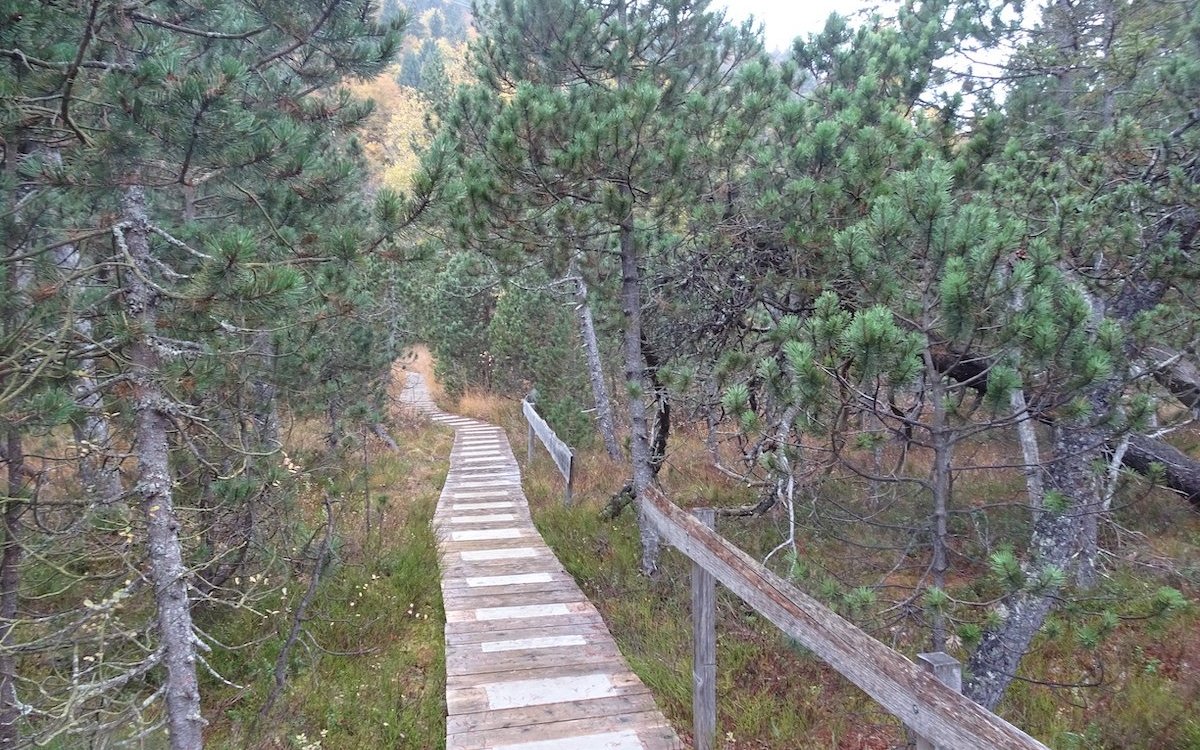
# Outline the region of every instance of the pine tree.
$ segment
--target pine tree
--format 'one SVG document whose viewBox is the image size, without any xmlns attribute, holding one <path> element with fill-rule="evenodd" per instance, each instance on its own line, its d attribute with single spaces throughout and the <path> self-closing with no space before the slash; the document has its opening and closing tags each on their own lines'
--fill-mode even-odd
<svg viewBox="0 0 1200 750">
<path fill-rule="evenodd" d="M 349 319 L 338 306 L 361 281 L 362 248 L 379 245 L 405 214 L 392 196 L 383 195 L 376 225 L 353 199 L 360 176 L 347 138 L 370 108 L 328 88 L 347 75 L 375 76 L 396 52 L 398 27 L 370 22 L 376 10 L 371 2 L 154 4 L 138 6 L 100 2 L 3 6 L 3 123 L 5 205 L 20 206 L 5 219 L 38 228 L 7 243 L 4 273 L 9 285 L 26 288 L 41 323 L 32 326 L 13 319 L 4 354 L 16 367 L 6 375 L 2 417 L 13 447 L 23 434 L 43 438 L 68 415 L 46 398 L 94 410 L 96 402 L 76 401 L 63 386 L 71 373 L 87 367 L 107 410 L 122 414 L 137 463 L 129 493 L 142 512 L 125 530 L 148 555 L 147 582 L 157 610 L 156 626 L 130 624 L 129 631 L 152 630 L 156 647 L 138 656 L 136 638 L 107 645 L 121 655 L 50 683 L 39 704 L 23 710 L 12 682 L 19 546 L 8 524 L 0 598 L 5 652 L 0 667 L 0 746 L 16 746 L 24 735 L 43 741 L 88 722 L 96 733 L 137 732 L 121 722 L 139 715 L 139 697 L 115 712 L 106 695 L 151 670 L 163 669 L 164 722 L 173 748 L 201 747 L 203 724 L 197 674 L 206 647 L 191 627 L 192 590 L 216 591 L 204 558 L 185 541 L 201 525 L 207 535 L 218 522 L 182 509 L 177 499 L 206 494 L 206 471 L 184 471 L 192 461 L 209 468 L 231 463 L 234 456 L 261 466 L 247 475 L 262 488 L 271 484 L 265 458 L 277 448 L 271 416 L 283 389 L 304 396 L 273 364 L 289 326 L 305 321 Z M 70 245 L 93 264 L 67 278 L 83 291 L 58 298 L 37 288 L 37 278 L 60 279 L 67 266 L 53 262 L 55 249 Z M 98 605 L 43 618 L 67 635 L 91 620 L 116 616 Z M 79 582 L 98 599 L 113 602 L 141 591 L 141 580 L 107 591 Z M 19 508 L 24 494 L 20 457 L 5 454 L 17 487 L 5 508 Z M 27 343 L 41 341 L 45 366 L 27 367 Z M 243 403 L 249 403 L 258 427 L 250 436 L 241 430 Z M 41 649 L 71 648 L 68 639 L 41 639 Z M 37 396 L 43 416 L 31 421 L 28 398 Z"/>
<path fill-rule="evenodd" d="M 795 64 L 814 79 L 800 84 L 806 95 L 781 105 L 767 169 L 749 170 L 720 211 L 751 261 L 743 266 L 721 254 L 683 255 L 677 276 L 706 278 L 687 264 L 714 262 L 709 277 L 726 281 L 689 288 L 699 300 L 676 318 L 735 345 L 704 363 L 728 386 L 723 404 L 757 440 L 746 451 L 748 462 L 764 461 L 773 474 L 796 472 L 802 449 L 790 430 L 808 431 L 829 441 L 825 452 L 872 482 L 882 478 L 878 459 L 864 466 L 853 453 L 892 435 L 933 452 L 928 478 L 896 477 L 924 488 L 934 509 L 930 521 L 895 518 L 899 535 L 931 540 L 930 558 L 920 563 L 932 588 L 924 600 L 934 626 L 934 646 L 944 639 L 947 601 L 941 588 L 952 538 L 946 524 L 955 473 L 981 467 L 955 464 L 954 445 L 965 437 L 1002 433 L 1031 418 L 1055 423 L 1053 439 L 1045 465 L 1026 468 L 1047 473 L 1050 512 L 1039 513 L 1022 567 L 1021 585 L 1008 593 L 972 658 L 972 691 L 985 705 L 994 706 L 1081 551 L 1079 538 L 1102 512 L 1106 492 L 1093 467 L 1111 446 L 1123 450 L 1122 438 L 1148 414 L 1142 386 L 1125 376 L 1132 354 L 1154 335 L 1148 312 L 1193 282 L 1183 263 L 1194 237 L 1190 210 L 1179 197 L 1192 189 L 1185 170 L 1174 181 L 1152 176 L 1188 151 L 1189 114 L 1176 108 L 1143 143 L 1140 125 L 1102 129 L 1118 104 L 1097 94 L 1096 75 L 1062 76 L 1062 58 L 1044 64 L 1045 76 L 1028 75 L 1005 106 L 984 98 L 971 118 L 962 117 L 955 100 L 934 98 L 940 54 L 1003 27 L 979 28 L 972 4 L 912 3 L 894 20 L 852 31 L 835 18 L 820 36 L 795 46 Z M 1057 35 L 1091 42 L 1053 47 L 1079 67 L 1116 26 L 1093 23 L 1085 34 Z M 1140 93 L 1139 112 L 1171 112 L 1149 86 Z M 1140 217 L 1129 209 L 1151 184 L 1157 192 Z M 1173 306 L 1166 318 L 1190 332 L 1187 307 Z M 1186 58 L 1162 56 L 1173 74 L 1192 69 Z M 1152 65 L 1137 74 L 1188 85 Z M 1014 393 L 1031 394 L 1026 407 L 1013 409 Z M 1167 135 L 1156 162 L 1148 145 Z M 1118 65 L 1121 54 L 1100 52 L 1104 64 Z M 1163 233 L 1138 236 L 1136 227 L 1156 227 Z M 1122 92 L 1136 75 L 1111 82 Z M 984 412 L 964 398 L 977 391 Z M 1127 186 L 1107 196 L 1103 184 Z M 691 316 L 708 307 L 720 317 Z M 1085 267 L 1100 258 L 1104 272 Z"/>
<path fill-rule="evenodd" d="M 750 32 L 727 27 L 701 3 L 648 1 L 583 2 L 563 1 L 500 3 L 475 10 L 482 36 L 475 52 L 482 85 L 461 95 L 447 121 L 466 154 L 461 167 L 469 213 L 458 226 L 465 234 L 484 238 L 495 254 L 538 253 L 559 270 L 574 252 L 615 252 L 621 263 L 625 381 L 629 392 L 633 489 L 643 498 L 654 483 L 645 401 L 646 369 L 643 352 L 644 267 L 650 254 L 669 243 L 674 223 L 698 190 L 689 171 L 719 139 L 724 91 L 729 91 L 740 67 L 762 53 Z M 649 574 L 656 568 L 657 540 L 652 526 L 643 521 L 643 570 Z"/>
<path fill-rule="evenodd" d="M 1122 3 L 1047 4 L 1043 23 L 1014 63 L 1023 77 L 1014 85 L 1008 110 L 1012 127 L 1004 162 L 992 176 L 1000 200 L 1034 218 L 1029 234 L 1048 238 L 1058 268 L 1081 299 L 1083 329 L 1105 356 L 1082 363 L 1095 377 L 1067 392 L 1056 417 L 1051 459 L 1047 469 L 1056 507 L 1039 518 L 1031 540 L 1028 570 L 1065 569 L 1074 561 L 1078 583 L 1085 588 L 1096 585 L 1097 526 L 1112 499 L 1110 484 L 1129 443 L 1129 431 L 1138 429 L 1151 411 L 1146 392 L 1129 376 L 1150 345 L 1177 344 L 1193 336 L 1197 322 L 1192 296 L 1200 218 L 1193 202 L 1197 193 L 1196 72 L 1200 67 L 1195 20 L 1174 5 L 1154 3 L 1144 8 Z M 1004 620 L 986 631 L 971 661 L 970 695 L 990 708 L 999 701 L 1028 645 L 1052 606 L 1058 587 L 1049 586 L 1012 594 Z M 1105 451 L 1115 445 L 1116 458 L 1106 462 Z M 1108 463 L 1112 470 L 1098 474 L 1096 467 Z"/>
</svg>

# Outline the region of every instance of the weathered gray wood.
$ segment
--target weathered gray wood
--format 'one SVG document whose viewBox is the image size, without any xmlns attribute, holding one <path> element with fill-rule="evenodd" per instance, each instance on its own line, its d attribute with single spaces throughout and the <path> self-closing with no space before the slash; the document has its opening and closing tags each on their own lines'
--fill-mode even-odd
<svg viewBox="0 0 1200 750">
<path fill-rule="evenodd" d="M 419 379 L 411 379 L 414 407 L 457 430 L 450 468 L 433 521 L 438 542 L 445 618 L 447 724 L 446 749 L 478 750 L 509 746 L 569 748 L 582 747 L 639 747 L 645 750 L 679 750 L 683 747 L 644 686 L 629 670 L 599 614 L 537 534 L 519 483 L 515 458 L 501 432 L 478 421 L 447 416 L 430 402 Z"/>
<path fill-rule="evenodd" d="M 1047 750 L 1042 743 L 953 690 L 891 648 L 868 635 L 757 562 L 665 498 L 660 491 L 652 489 L 645 495 L 643 508 L 666 541 L 712 573 L 716 579 L 874 699 L 880 705 L 931 742 L 958 750 Z"/>
<path fill-rule="evenodd" d="M 918 653 L 918 662 L 940 682 L 955 691 L 961 693 L 962 685 L 962 671 L 960 662 L 952 656 L 943 652 Z M 944 746 L 936 745 L 923 737 L 919 736 L 916 739 L 916 750 L 952 750 Z"/>
<path fill-rule="evenodd" d="M 537 436 L 546 448 L 566 483 L 564 498 L 565 504 L 570 505 L 572 500 L 573 484 L 573 467 L 575 455 L 573 449 L 557 437 L 550 426 L 537 412 L 533 403 L 528 398 L 522 401 L 522 410 L 529 426 L 528 460 L 532 462 L 533 450 L 533 435 Z"/>
<path fill-rule="evenodd" d="M 574 480 L 575 472 L 574 474 L 575 453 L 574 449 L 570 449 L 570 453 L 568 467 L 569 467 L 565 477 L 566 482 L 564 494 L 564 503 L 568 506 L 572 505 L 573 498 Z"/>
<path fill-rule="evenodd" d="M 716 734 L 716 653 L 715 578 L 699 563 L 693 561 L 692 578 L 693 659 L 693 707 L 694 741 L 696 750 L 714 750 Z M 710 528 L 715 528 L 715 509 L 695 509 L 693 514 L 699 522 Z"/>
<path fill-rule="evenodd" d="M 532 422 L 527 420 L 528 427 L 527 434 L 527 467 L 531 464 L 533 459 L 535 444 L 535 430 Z M 523 403 L 523 410 L 533 408 L 527 401 Z"/>
</svg>

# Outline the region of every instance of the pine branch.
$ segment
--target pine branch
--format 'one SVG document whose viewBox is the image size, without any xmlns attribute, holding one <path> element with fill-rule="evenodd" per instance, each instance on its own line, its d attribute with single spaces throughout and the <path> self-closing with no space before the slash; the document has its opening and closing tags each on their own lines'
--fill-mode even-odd
<svg viewBox="0 0 1200 750">
<path fill-rule="evenodd" d="M 131 14 L 133 19 L 145 23 L 181 33 L 208 39 L 233 40 L 242 40 L 247 39 L 269 30 L 270 26 L 266 25 L 243 32 L 231 33 L 223 33 L 190 28 L 140 13 L 136 12 Z"/>
</svg>

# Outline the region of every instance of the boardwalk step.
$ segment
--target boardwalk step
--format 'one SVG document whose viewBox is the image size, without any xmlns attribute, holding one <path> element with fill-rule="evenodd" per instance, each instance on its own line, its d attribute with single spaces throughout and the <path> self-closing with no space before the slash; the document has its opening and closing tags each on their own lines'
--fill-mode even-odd
<svg viewBox="0 0 1200 750">
<path fill-rule="evenodd" d="M 457 430 L 450 468 L 434 520 L 439 546 L 444 608 L 447 675 L 447 750 L 675 750 L 684 746 L 657 708 L 644 684 L 629 669 L 596 610 L 547 547 L 532 524 L 516 461 L 502 430 L 484 422 L 441 412 L 434 406 L 420 377 L 412 374 L 402 400 L 431 419 Z"/>
</svg>

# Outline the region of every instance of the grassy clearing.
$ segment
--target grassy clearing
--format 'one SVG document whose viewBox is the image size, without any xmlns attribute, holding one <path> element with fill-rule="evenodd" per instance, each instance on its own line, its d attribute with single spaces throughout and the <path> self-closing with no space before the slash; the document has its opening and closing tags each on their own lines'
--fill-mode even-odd
<svg viewBox="0 0 1200 750">
<path fill-rule="evenodd" d="M 349 468 L 326 487 L 300 499 L 301 512 L 314 530 L 324 521 L 319 494 L 326 492 L 339 499 L 336 508 L 337 532 L 332 563 L 327 566 L 316 597 L 308 611 L 303 636 L 291 654 L 288 683 L 270 716 L 261 721 L 257 715 L 273 682 L 273 668 L 302 591 L 282 590 L 275 608 L 259 607 L 260 615 L 247 610 L 211 623 L 213 637 L 224 642 L 253 644 L 239 651 L 213 654 L 215 670 L 238 688 L 210 679 L 203 687 L 207 714 L 213 722 L 207 740 L 210 748 L 267 750 L 348 750 L 366 747 L 433 749 L 444 747 L 445 732 L 443 616 L 437 570 L 436 542 L 430 523 L 446 473 L 451 437 L 445 430 L 404 419 L 397 453 L 378 445 L 369 449 L 365 484 L 361 464 Z M 372 509 L 370 530 L 367 534 L 366 496 Z"/>
</svg>

